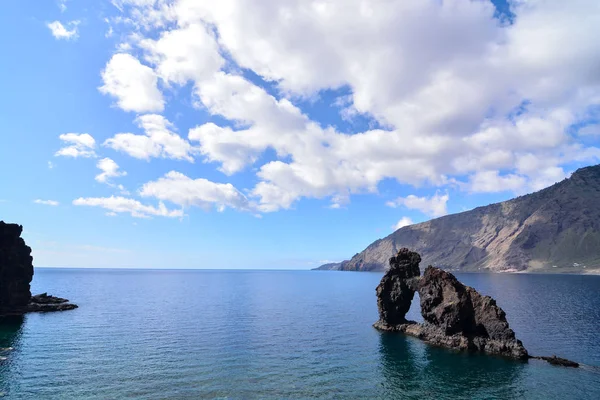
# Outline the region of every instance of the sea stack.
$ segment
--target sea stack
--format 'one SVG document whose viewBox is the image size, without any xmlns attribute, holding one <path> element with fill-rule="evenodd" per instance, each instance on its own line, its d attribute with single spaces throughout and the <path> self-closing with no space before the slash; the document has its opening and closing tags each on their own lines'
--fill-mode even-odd
<svg viewBox="0 0 600 400">
<path fill-rule="evenodd" d="M 528 353 L 507 322 L 505 313 L 491 297 L 482 295 L 472 288 L 464 285 L 450 273 L 431 266 L 427 267 L 421 278 L 419 266 L 421 259 L 419 254 L 403 248 L 390 261 L 390 268 L 385 274 L 376 290 L 378 299 L 379 319 L 374 325 L 377 329 L 388 331 L 399 331 L 419 338 L 431 344 L 458 350 L 499 355 L 517 359 L 528 359 Z M 421 311 L 425 324 L 405 320 L 405 316 L 409 309 L 415 291 L 419 292 Z"/>
<path fill-rule="evenodd" d="M 28 312 L 45 311 L 59 311 L 77 308 L 75 304 L 68 303 L 68 300 L 49 296 L 45 294 L 31 297 L 30 284 L 34 275 L 33 260 L 31 253 L 31 248 L 27 246 L 21 235 L 23 229 L 21 225 L 6 223 L 0 220 L 0 315 L 21 314 Z"/>
</svg>

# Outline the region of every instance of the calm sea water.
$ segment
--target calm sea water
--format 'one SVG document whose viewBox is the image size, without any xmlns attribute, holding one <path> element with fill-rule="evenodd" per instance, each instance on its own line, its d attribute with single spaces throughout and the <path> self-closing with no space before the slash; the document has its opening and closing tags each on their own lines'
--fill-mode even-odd
<svg viewBox="0 0 600 400">
<path fill-rule="evenodd" d="M 457 275 L 462 281 L 497 299 L 508 315 L 509 322 L 532 354 L 546 355 L 556 354 L 587 364 L 579 370 L 554 367 L 539 361 L 524 363 L 492 357 L 458 354 L 397 334 L 381 334 L 370 326 L 377 318 L 375 290 L 382 274 L 306 271 L 162 271 L 37 269 L 32 289 L 67 297 L 81 306 L 76 310 L 62 313 L 36 314 L 0 322 L 0 347 L 14 349 L 0 353 L 0 394 L 11 399 L 195 399 L 200 398 L 263 399 L 308 398 L 471 399 L 600 399 L 600 277 L 533 275 Z M 413 303 L 412 319 L 418 319 L 418 305 Z"/>
</svg>

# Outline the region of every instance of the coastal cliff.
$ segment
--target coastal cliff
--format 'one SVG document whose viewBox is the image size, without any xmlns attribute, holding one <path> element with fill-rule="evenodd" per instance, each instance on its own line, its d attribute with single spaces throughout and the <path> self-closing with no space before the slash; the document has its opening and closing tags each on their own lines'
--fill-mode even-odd
<svg viewBox="0 0 600 400">
<path fill-rule="evenodd" d="M 23 229 L 21 225 L 6 223 L 0 220 L 0 315 L 19 314 L 30 312 L 62 311 L 77 308 L 75 304 L 70 303 L 65 299 L 49 296 L 45 293 L 35 296 L 31 295 L 30 286 L 34 273 L 32 251 L 21 236 Z"/>
<path fill-rule="evenodd" d="M 0 220 L 0 308 L 13 308 L 26 306 L 31 298 L 30 285 L 33 275 L 33 259 L 31 255 L 31 248 L 25 244 L 25 241 L 21 238 L 22 226 L 14 224 L 6 224 Z"/>
<path fill-rule="evenodd" d="M 361 252 L 346 261 L 324 265 L 317 269 L 355 271 L 385 271 L 388 267 L 388 260 L 401 248 L 408 247 L 422 254 L 425 265 L 432 265 L 445 270 L 476 272 L 600 273 L 600 165 L 578 169 L 570 178 L 537 192 L 510 200 L 404 227 L 385 237 L 374 242 Z"/>
</svg>

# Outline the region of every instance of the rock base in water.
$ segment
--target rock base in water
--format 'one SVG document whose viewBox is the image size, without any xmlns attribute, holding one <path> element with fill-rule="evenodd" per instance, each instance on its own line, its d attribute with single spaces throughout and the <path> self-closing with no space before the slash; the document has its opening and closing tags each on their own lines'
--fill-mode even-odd
<svg viewBox="0 0 600 400">
<path fill-rule="evenodd" d="M 20 307 L 14 307 L 9 310 L 4 310 L 0 309 L 0 316 L 9 315 L 19 315 L 31 312 L 53 312 L 71 310 L 78 308 L 76 304 L 69 303 L 69 300 L 64 298 L 56 297 L 44 293 L 38 295 L 32 296 L 28 304 Z"/>
<path fill-rule="evenodd" d="M 578 368 L 580 365 L 579 363 L 566 359 L 558 357 L 554 355 L 550 357 L 545 356 L 533 357 L 530 358 L 543 360 L 553 365 L 561 366 L 566 367 Z"/>
<path fill-rule="evenodd" d="M 471 337 L 460 334 L 454 334 L 450 335 L 446 334 L 444 330 L 428 323 L 422 324 L 410 321 L 404 324 L 390 325 L 378 320 L 373 326 L 379 330 L 393 332 L 400 332 L 418 338 L 431 345 L 448 348 L 452 350 L 503 356 L 516 359 L 525 360 L 529 357 L 526 350 L 519 341 L 510 341 L 498 340 L 482 337 L 471 336 Z"/>
</svg>

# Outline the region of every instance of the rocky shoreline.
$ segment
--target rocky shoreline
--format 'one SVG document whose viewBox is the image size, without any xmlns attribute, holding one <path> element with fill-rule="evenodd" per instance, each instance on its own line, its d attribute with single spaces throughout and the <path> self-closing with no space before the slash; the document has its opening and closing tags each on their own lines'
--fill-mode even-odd
<svg viewBox="0 0 600 400">
<path fill-rule="evenodd" d="M 10 224 L 0 221 L 0 316 L 24 314 L 30 312 L 49 312 L 71 310 L 77 308 L 76 304 L 69 303 L 69 300 L 58 297 L 50 296 L 46 293 L 32 296 L 30 290 L 30 284 L 34 275 L 33 260 L 30 248 L 21 237 L 23 229 L 21 225 Z"/>
<path fill-rule="evenodd" d="M 544 360 L 554 365 L 576 367 L 580 364 L 557 357 L 531 357 L 507 322 L 505 313 L 491 297 L 482 295 L 472 288 L 462 284 L 451 273 L 431 266 L 427 267 L 421 277 L 419 265 L 422 259 L 419 254 L 403 247 L 390 261 L 390 267 L 376 289 L 379 319 L 373 326 L 380 331 L 399 332 L 416 337 L 432 345 L 444 347 L 455 350 L 503 356 L 519 360 L 534 358 Z M 419 293 L 421 313 L 425 322 L 421 324 L 405 319 L 415 293 Z"/>
<path fill-rule="evenodd" d="M 68 299 L 52 296 L 45 293 L 32 296 L 29 303 L 24 306 L 19 306 L 4 310 L 0 309 L 0 316 L 15 315 L 20 315 L 32 312 L 52 312 L 72 310 L 79 307 L 75 304 L 70 303 Z"/>
</svg>

